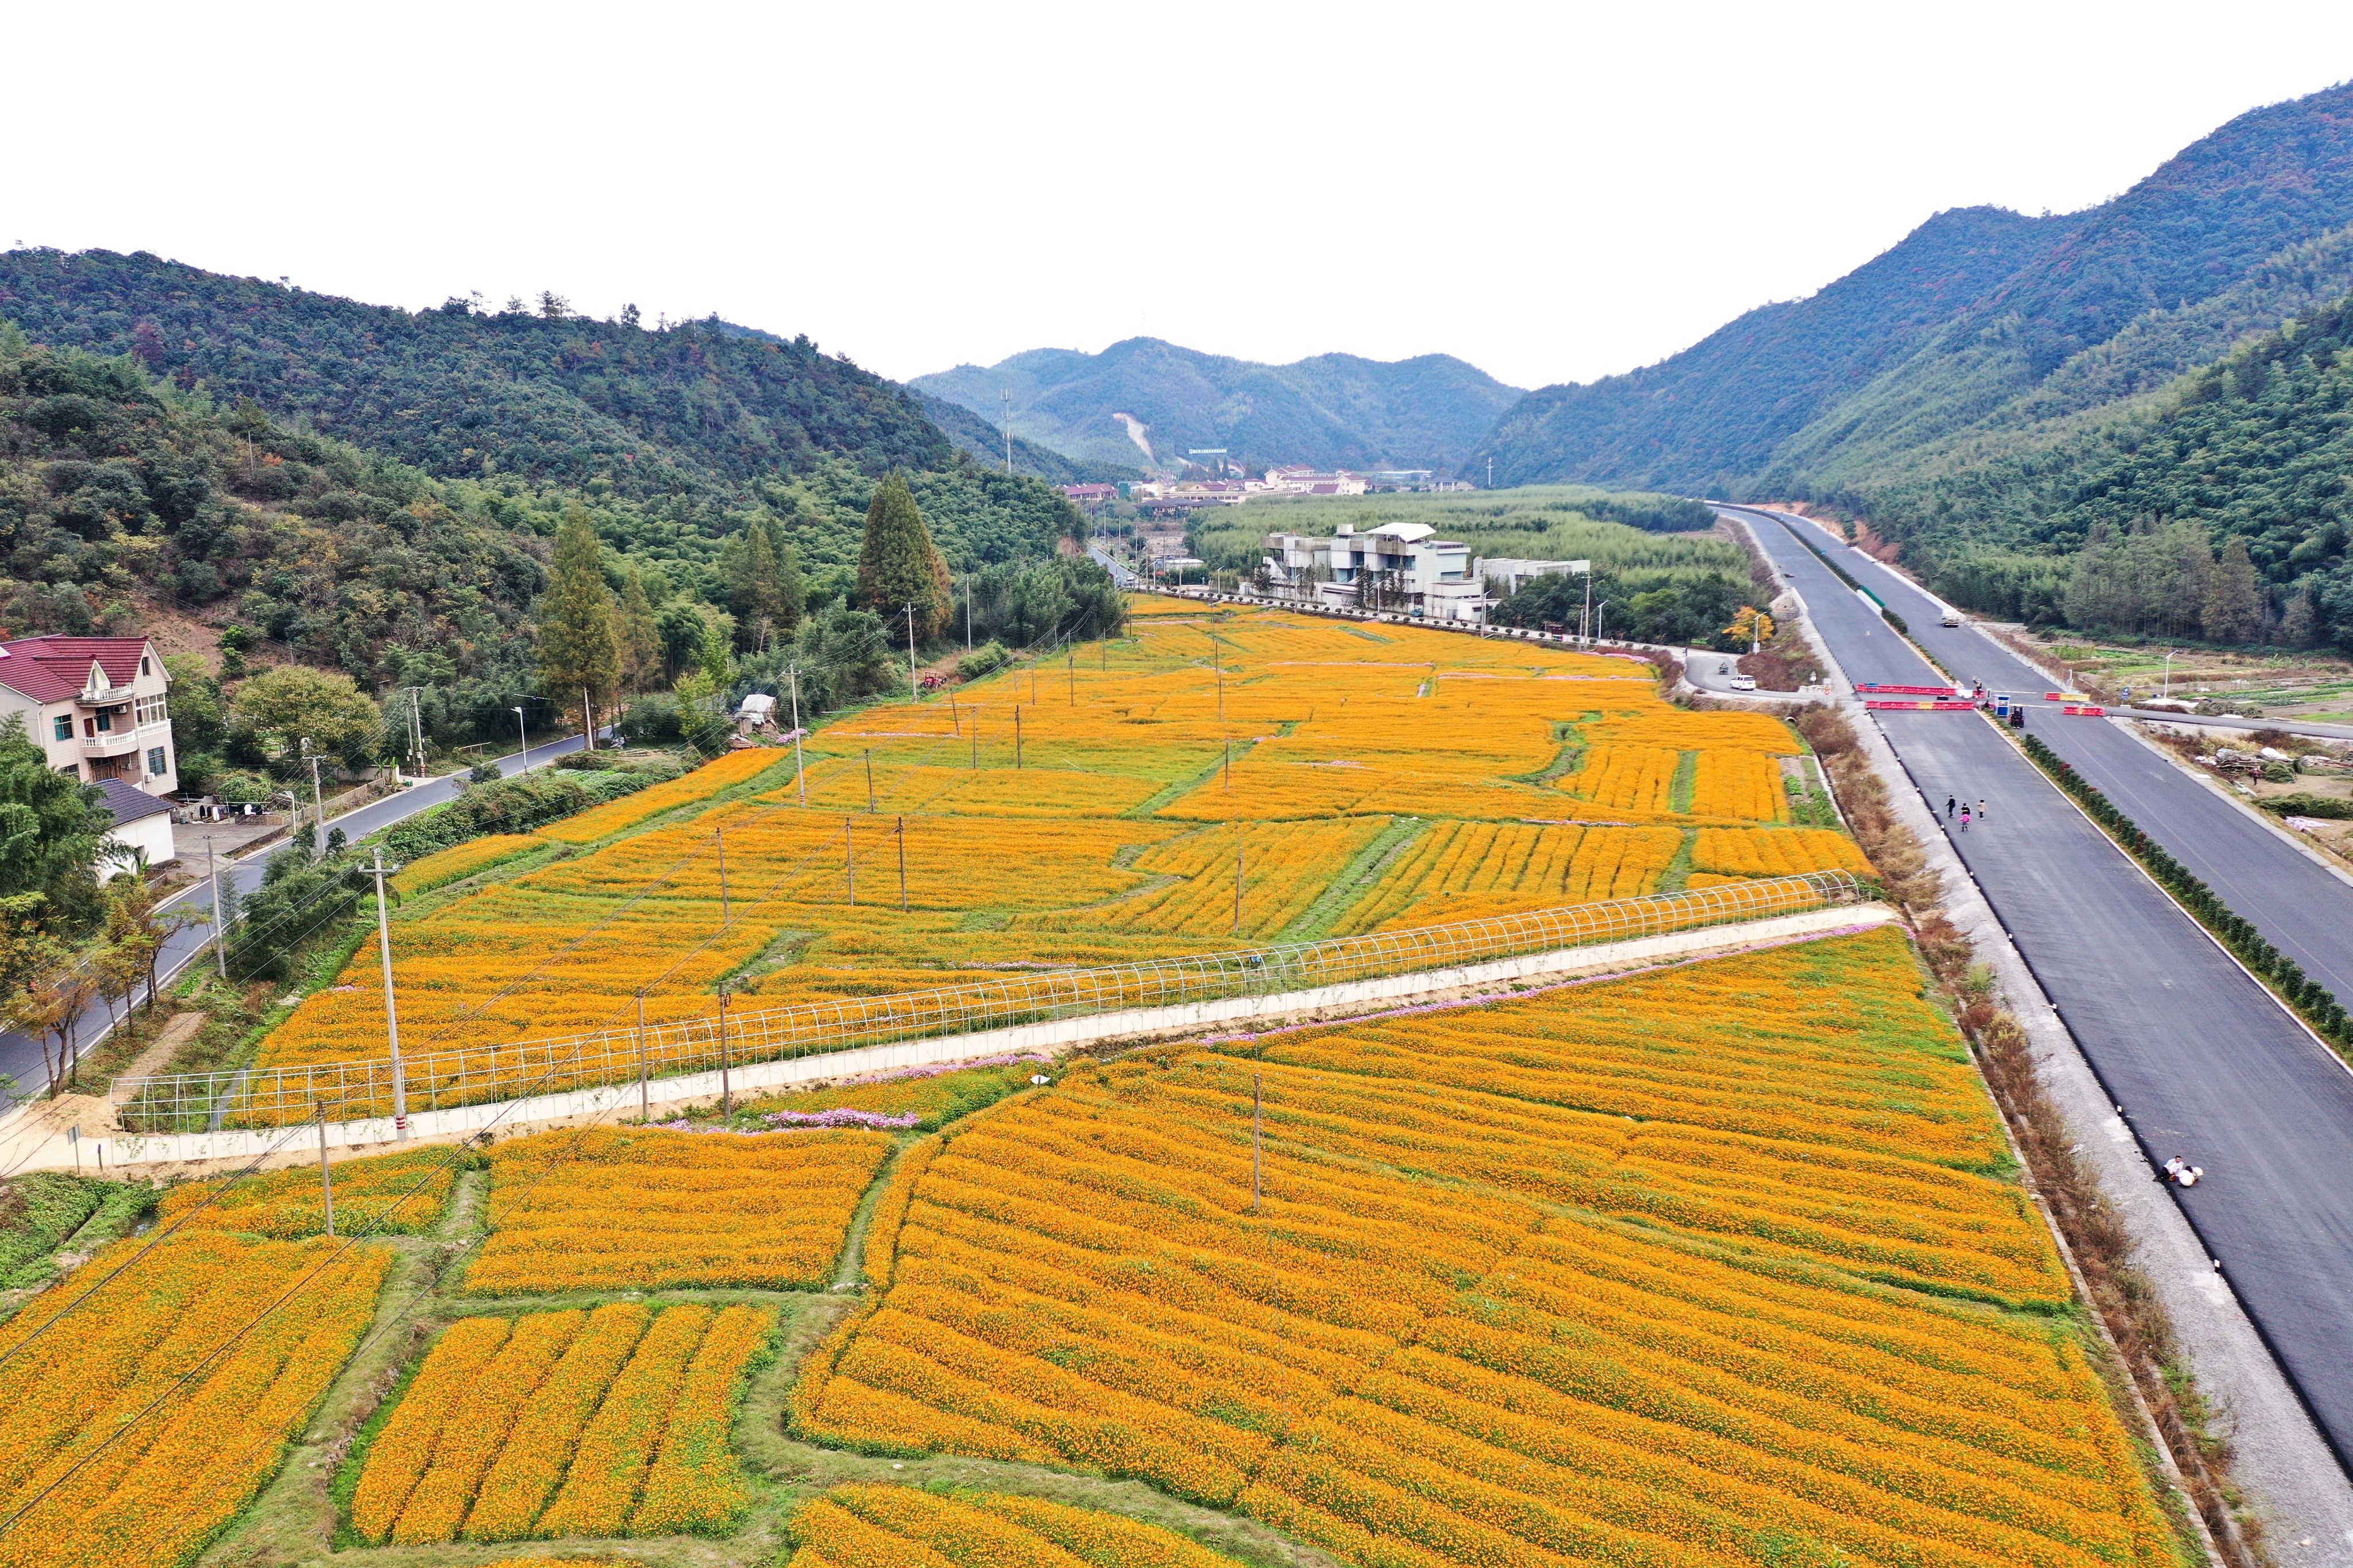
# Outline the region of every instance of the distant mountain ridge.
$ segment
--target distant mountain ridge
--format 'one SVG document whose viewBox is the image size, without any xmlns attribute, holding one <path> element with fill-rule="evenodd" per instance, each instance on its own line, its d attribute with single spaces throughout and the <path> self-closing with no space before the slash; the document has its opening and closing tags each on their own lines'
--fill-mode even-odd
<svg viewBox="0 0 2353 1568">
<path fill-rule="evenodd" d="M 1939 213 L 1887 252 L 1807 299 L 1753 310 L 1685 352 L 1627 375 L 1535 391 L 1503 416 L 1472 461 L 1494 458 L 1498 482 L 1585 481 L 1740 493 L 1816 494 L 1931 468 L 1973 437 L 2096 405 L 2093 386 L 2126 397 L 2226 352 L 2237 336 L 2278 324 L 2257 314 L 2259 300 L 2296 294 L 2295 278 L 2331 269 L 2337 258 L 2311 251 L 2353 221 L 2353 84 L 2242 114 L 2169 160 L 2122 195 L 2078 214 L 2036 218 L 1988 207 Z M 2071 409 L 2037 395 L 2056 381 L 2072 383 Z M 2236 292 L 2236 309 L 2207 308 Z"/>
<path fill-rule="evenodd" d="M 1233 459 L 1251 464 L 1303 463 L 1320 468 L 1426 468 L 1451 474 L 1520 394 L 1460 359 L 1439 353 L 1387 363 L 1336 353 L 1277 366 L 1200 353 L 1153 338 L 1138 337 L 1114 343 L 1098 354 L 1049 348 L 1024 352 L 989 367 L 967 365 L 912 379 L 911 387 L 972 410 L 994 425 L 1002 417 L 1002 394 L 1012 393 L 1014 433 L 1073 458 L 1133 467 L 1145 459 L 1119 415 L 1141 424 L 1159 466 L 1176 468 L 1188 449 L 1223 447 Z"/>
</svg>

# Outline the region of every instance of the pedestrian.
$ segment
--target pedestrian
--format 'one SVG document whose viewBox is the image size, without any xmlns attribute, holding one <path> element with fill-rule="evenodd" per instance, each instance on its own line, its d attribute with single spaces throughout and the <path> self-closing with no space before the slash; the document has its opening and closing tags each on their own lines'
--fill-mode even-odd
<svg viewBox="0 0 2353 1568">
<path fill-rule="evenodd" d="M 1981 798 L 1977 804 L 1976 814 L 1980 822 L 1987 817 L 1987 807 L 1985 799 Z"/>
<path fill-rule="evenodd" d="M 1949 820 L 1952 816 L 1956 809 L 1956 798 L 1948 794 L 1946 814 Z"/>
<path fill-rule="evenodd" d="M 1964 833 L 1968 831 L 1971 819 L 1971 815 L 1969 809 L 1966 805 L 1960 808 L 1959 816 L 1960 830 Z"/>
</svg>

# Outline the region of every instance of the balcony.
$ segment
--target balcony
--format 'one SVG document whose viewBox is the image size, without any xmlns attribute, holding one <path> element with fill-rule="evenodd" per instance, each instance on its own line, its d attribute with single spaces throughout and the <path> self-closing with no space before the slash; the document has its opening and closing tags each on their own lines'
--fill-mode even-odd
<svg viewBox="0 0 2353 1568">
<path fill-rule="evenodd" d="M 141 748 L 141 738 L 138 731 L 127 727 L 109 731 L 85 736 L 80 742 L 82 755 L 90 758 L 114 757 L 133 753 Z"/>
</svg>

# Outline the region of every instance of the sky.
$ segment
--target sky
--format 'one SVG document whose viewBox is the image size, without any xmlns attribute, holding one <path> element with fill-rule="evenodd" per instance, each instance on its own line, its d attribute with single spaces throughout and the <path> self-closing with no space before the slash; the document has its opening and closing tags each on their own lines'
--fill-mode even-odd
<svg viewBox="0 0 2353 1568">
<path fill-rule="evenodd" d="M 2066 212 L 2118 194 L 2180 147 L 2242 111 L 2353 77 L 2353 5 L 2333 3 L 1862 5 L 1133 4 L 455 5 L 20 6 L 10 16 L 12 157 L 0 186 L 0 244 L 149 251 L 199 266 L 412 309 L 477 291 L 493 303 L 553 289 L 586 314 L 724 318 L 818 342 L 898 379 L 1045 346 L 1094 350 L 1135 334 L 1275 363 L 1336 350 L 1382 359 L 1449 352 L 1517 386 L 1586 380 L 1660 360 L 1756 304 L 1806 295 L 1885 249 L 1936 210 L 1978 204 Z"/>
</svg>

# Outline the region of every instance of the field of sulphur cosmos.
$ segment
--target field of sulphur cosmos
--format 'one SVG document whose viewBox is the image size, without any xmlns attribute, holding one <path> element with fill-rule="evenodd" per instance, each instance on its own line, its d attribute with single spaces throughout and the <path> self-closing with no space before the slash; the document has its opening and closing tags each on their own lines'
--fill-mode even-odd
<svg viewBox="0 0 2353 1568">
<path fill-rule="evenodd" d="M 329 1546 L 345 1568 L 536 1561 L 696 1564 L 2170 1564 L 2183 1561 L 1980 1080 L 1899 930 L 1883 924 L 1615 978 L 1059 1064 L 1008 1093 L 1006 1065 L 828 1091 L 881 1123 L 735 1132 L 602 1125 L 523 1132 L 427 1170 L 422 1150 L 343 1163 L 356 1212 L 395 1215 L 380 1231 L 331 1242 L 294 1175 L 176 1188 L 154 1233 L 117 1244 L 0 1328 L 22 1373 L 0 1386 L 0 1507 L 42 1527 L 0 1535 L 0 1564 L 184 1563 L 214 1541 L 219 1562 L 306 1561 Z M 107 1309 L 69 1337 L 43 1329 L 86 1289 Z M 259 1334 L 237 1337 L 265 1300 L 310 1278 Z M 189 1397 L 152 1423 L 135 1413 L 183 1376 Z M 936 1131 L 886 1112 L 928 1105 Z"/>
<path fill-rule="evenodd" d="M 445 852 L 409 873 L 419 891 L 396 916 L 393 947 L 405 1050 L 416 1056 L 630 1023 L 641 988 L 650 1021 L 704 1016 L 723 981 L 748 1005 L 923 988 L 991 972 L 1089 964 L 1446 921 L 1799 870 L 1866 868 L 1844 834 L 1791 825 L 1781 763 L 1801 749 L 1786 724 L 1754 713 L 1689 713 L 1663 701 L 1649 664 L 1398 626 L 1343 626 L 1291 615 L 1161 605 L 1122 639 L 1008 670 L 918 704 L 887 702 L 834 721 L 810 738 L 799 784 L 789 748 L 743 752 L 540 831 Z M 381 969 L 371 948 L 263 1043 L 261 1066 L 366 1059 L 384 1051 Z"/>
</svg>

